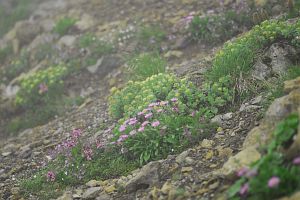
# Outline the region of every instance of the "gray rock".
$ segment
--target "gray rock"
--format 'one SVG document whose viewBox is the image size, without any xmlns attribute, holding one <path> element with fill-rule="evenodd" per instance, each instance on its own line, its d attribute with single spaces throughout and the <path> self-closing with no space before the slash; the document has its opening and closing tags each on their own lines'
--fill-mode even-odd
<svg viewBox="0 0 300 200">
<path fill-rule="evenodd" d="M 227 113 L 222 115 L 217 115 L 213 118 L 211 120 L 212 123 L 216 123 L 221 126 L 225 124 L 226 122 L 227 121 L 231 119 L 232 119 L 233 115 L 233 113 L 229 112 L 231 113 Z"/>
<path fill-rule="evenodd" d="M 87 14 L 83 14 L 81 18 L 80 17 L 80 21 L 77 21 L 75 25 L 76 28 L 81 31 L 85 31 L 95 26 L 95 19 L 91 16 Z"/>
<path fill-rule="evenodd" d="M 95 199 L 101 191 L 102 190 L 101 187 L 90 187 L 92 188 L 88 188 L 84 193 L 82 197 L 84 199 Z"/>
<path fill-rule="evenodd" d="M 41 27 L 36 23 L 28 21 L 19 21 L 21 22 L 17 22 L 15 26 L 16 33 L 16 37 L 19 41 L 21 46 L 29 44 L 41 31 Z"/>
<path fill-rule="evenodd" d="M 72 200 L 73 198 L 72 197 L 72 193 L 68 191 L 64 193 L 61 197 L 57 198 L 57 200 Z"/>
<path fill-rule="evenodd" d="M 184 162 L 189 153 L 189 151 L 185 151 L 183 152 L 176 157 L 176 162 L 179 164 L 185 163 Z"/>
<path fill-rule="evenodd" d="M 76 39 L 76 36 L 68 35 L 63 36 L 58 42 L 58 46 L 59 45 L 63 47 L 73 47 L 75 43 Z"/>
<path fill-rule="evenodd" d="M 131 193 L 137 191 L 137 190 L 147 188 L 152 186 L 158 184 L 160 179 L 160 174 L 161 164 L 162 163 L 154 161 L 156 162 L 151 162 L 146 165 L 141 169 L 139 173 L 130 180 L 129 180 L 125 186 L 126 191 L 129 193 Z"/>
<path fill-rule="evenodd" d="M 253 67 L 254 69 L 252 73 L 252 77 L 259 80 L 263 80 L 267 79 L 271 76 L 272 72 L 271 68 L 269 67 L 260 60 L 259 61 L 255 63 Z"/>
<path fill-rule="evenodd" d="M 295 49 L 291 46 L 286 44 L 279 43 L 275 43 L 271 45 L 265 56 L 271 59 L 270 65 L 272 69 L 272 72 L 276 74 L 281 74 L 285 72 L 288 68 L 289 67 L 293 65 L 291 58 L 295 57 L 297 54 Z"/>
<path fill-rule="evenodd" d="M 95 199 L 98 200 L 109 200 L 113 198 L 110 198 L 110 197 L 107 193 L 103 192 Z"/>
<path fill-rule="evenodd" d="M 96 64 L 92 66 L 88 66 L 87 68 L 90 73 L 94 74 L 98 74 L 102 77 L 106 75 L 114 69 L 115 69 L 121 65 L 122 65 L 123 62 L 120 56 L 114 55 L 108 55 L 104 56 L 99 59 L 98 59 Z"/>
</svg>

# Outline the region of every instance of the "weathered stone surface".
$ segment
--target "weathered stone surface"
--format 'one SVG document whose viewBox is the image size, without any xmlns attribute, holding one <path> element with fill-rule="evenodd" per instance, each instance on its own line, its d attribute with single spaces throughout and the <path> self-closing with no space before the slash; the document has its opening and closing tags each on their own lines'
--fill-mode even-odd
<svg viewBox="0 0 300 200">
<path fill-rule="evenodd" d="M 261 158 L 261 154 L 257 151 L 255 147 L 248 147 L 240 152 L 234 156 L 228 159 L 228 160 L 223 166 L 220 170 L 221 174 L 222 174 L 230 178 L 236 173 L 236 171 L 243 167 L 248 166 L 253 162 L 254 162 Z"/>
<path fill-rule="evenodd" d="M 150 162 L 141 169 L 136 176 L 129 180 L 125 187 L 126 191 L 130 193 L 138 190 L 143 188 L 147 188 L 150 186 L 152 186 L 158 183 L 160 179 L 160 173 L 161 163 L 157 162 Z"/>
<path fill-rule="evenodd" d="M 100 185 L 100 183 L 102 182 L 94 180 L 90 180 L 90 181 L 86 183 L 86 186 L 91 187 L 101 186 Z"/>
<path fill-rule="evenodd" d="M 291 92 L 293 90 L 300 89 L 300 75 L 298 78 L 291 80 L 285 81 L 284 84 L 284 91 L 287 93 Z"/>
<path fill-rule="evenodd" d="M 101 187 L 90 187 L 92 188 L 88 188 L 84 193 L 82 197 L 84 199 L 92 199 L 96 198 L 101 191 Z"/>
<path fill-rule="evenodd" d="M 264 80 L 270 77 L 272 71 L 270 67 L 263 63 L 261 62 L 263 61 L 259 61 L 255 63 L 253 67 L 254 69 L 252 73 L 252 77 L 253 77 L 259 80 Z"/>
<path fill-rule="evenodd" d="M 68 191 L 64 193 L 61 197 L 57 198 L 57 200 L 73 200 L 72 193 Z"/>
<path fill-rule="evenodd" d="M 300 198 L 300 192 L 295 192 L 294 194 L 288 197 L 284 197 L 279 199 L 280 200 L 299 200 Z"/>
<path fill-rule="evenodd" d="M 36 23 L 31 22 L 27 21 L 20 21 L 22 22 L 17 22 L 15 26 L 16 34 L 16 36 L 19 41 L 21 46 L 29 44 L 40 32 L 41 31 L 41 27 Z"/>
<path fill-rule="evenodd" d="M 243 149 L 245 149 L 252 146 L 258 147 L 267 143 L 271 139 L 272 135 L 272 131 L 274 128 L 270 125 L 267 123 L 262 123 L 261 125 L 252 129 L 247 135 L 244 141 L 243 145 Z"/>
</svg>

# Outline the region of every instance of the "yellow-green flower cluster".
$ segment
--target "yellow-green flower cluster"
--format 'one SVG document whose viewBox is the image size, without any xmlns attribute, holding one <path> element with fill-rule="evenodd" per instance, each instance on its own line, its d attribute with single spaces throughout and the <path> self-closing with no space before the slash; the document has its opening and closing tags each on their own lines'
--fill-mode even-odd
<svg viewBox="0 0 300 200">
<path fill-rule="evenodd" d="M 151 103 L 157 101 L 169 100 L 175 97 L 179 98 L 180 104 L 184 108 L 196 107 L 199 101 L 198 102 L 196 98 L 198 90 L 196 88 L 193 84 L 185 79 L 178 79 L 175 75 L 171 74 L 166 74 L 161 73 L 149 77 L 143 81 L 129 81 L 125 88 L 118 90 L 114 88 L 112 90 L 112 94 L 109 99 L 109 103 L 110 105 L 109 110 L 111 115 L 116 118 L 128 117 L 136 114 L 140 111 L 147 107 Z"/>
<path fill-rule="evenodd" d="M 58 66 L 54 66 L 47 68 L 48 69 L 38 71 L 28 76 L 21 80 L 20 87 L 21 85 L 19 92 L 17 93 L 16 100 L 15 100 L 17 105 L 36 104 L 34 103 L 40 102 L 44 99 L 46 98 L 50 100 L 51 100 L 52 96 L 56 96 L 59 95 L 59 90 L 63 86 L 63 82 L 62 78 L 66 75 L 67 71 L 67 68 L 63 65 L 56 65 Z M 46 93 L 47 95 L 42 94 L 39 92 L 41 84 L 45 87 L 47 87 L 47 91 Z"/>
</svg>

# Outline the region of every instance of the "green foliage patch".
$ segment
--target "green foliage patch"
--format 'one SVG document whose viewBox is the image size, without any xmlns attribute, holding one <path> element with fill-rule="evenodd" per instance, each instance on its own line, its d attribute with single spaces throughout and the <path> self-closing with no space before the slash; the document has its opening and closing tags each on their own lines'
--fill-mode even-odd
<svg viewBox="0 0 300 200">
<path fill-rule="evenodd" d="M 54 29 L 53 27 L 53 31 L 57 33 L 61 36 L 65 35 L 76 22 L 77 20 L 72 18 L 66 17 L 64 17 L 57 21 L 57 24 L 56 22 Z"/>
<path fill-rule="evenodd" d="M 297 133 L 297 129 L 299 125 L 299 118 L 297 114 L 292 114 L 278 124 L 273 134 L 273 139 L 267 147 L 267 154 L 258 161 L 252 164 L 250 169 L 241 169 L 238 173 L 240 178 L 228 191 L 229 199 L 255 199 L 260 200 L 273 199 L 277 199 L 285 195 L 289 195 L 296 191 L 300 186 L 300 182 L 298 178 L 300 174 L 299 157 L 294 159 L 293 162 L 287 160 L 281 152 L 279 148 L 287 148 L 291 143 L 293 136 Z"/>
</svg>

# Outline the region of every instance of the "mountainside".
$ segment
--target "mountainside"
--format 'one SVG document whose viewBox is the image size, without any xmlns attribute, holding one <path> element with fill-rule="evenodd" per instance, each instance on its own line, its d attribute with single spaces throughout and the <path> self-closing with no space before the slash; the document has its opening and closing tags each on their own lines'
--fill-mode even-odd
<svg viewBox="0 0 300 200">
<path fill-rule="evenodd" d="M 46 1 L 42 0 L 0 1 L 0 40 L 0 177 L 0 198 L 5 199 L 129 199 L 281 199 L 298 199 L 300 184 L 299 151 L 300 79 L 300 40 L 299 1 L 251 0 L 206 1 L 186 0 L 143 1 L 139 0 L 58 0 Z"/>
</svg>

